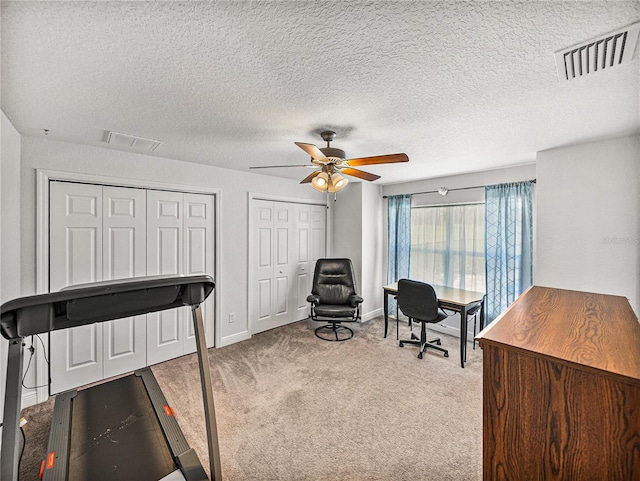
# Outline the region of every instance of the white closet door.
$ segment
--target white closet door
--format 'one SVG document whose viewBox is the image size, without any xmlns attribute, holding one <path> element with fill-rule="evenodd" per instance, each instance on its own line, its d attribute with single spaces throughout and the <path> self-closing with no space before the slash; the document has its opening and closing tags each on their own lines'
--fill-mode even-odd
<svg viewBox="0 0 640 481">
<path fill-rule="evenodd" d="M 250 287 L 250 296 L 252 300 L 252 307 L 251 318 L 253 322 L 252 329 L 253 333 L 263 332 L 274 327 L 273 300 L 274 285 L 273 280 L 274 271 L 273 236 L 273 202 L 259 200 L 255 200 L 252 207 L 253 223 L 252 244 L 254 264 L 253 269 L 254 285 Z"/>
<path fill-rule="evenodd" d="M 296 261 L 295 283 L 293 296 L 294 308 L 294 321 L 305 319 L 309 314 L 309 304 L 306 300 L 311 291 L 311 285 L 313 274 L 311 258 L 311 211 L 314 206 L 302 204 L 296 204 L 294 207 L 295 229 L 294 241 L 297 254 Z"/>
<path fill-rule="evenodd" d="M 137 277 L 146 275 L 146 192 L 141 189 L 113 187 L 103 187 L 103 280 Z M 102 325 L 104 340 L 104 378 L 134 370 L 146 365 L 146 315 L 142 315 L 103 323 Z"/>
<path fill-rule="evenodd" d="M 184 275 L 196 275 L 200 274 L 213 275 L 214 271 L 214 199 L 212 195 L 194 194 L 184 194 L 184 250 L 185 256 Z M 184 352 L 187 353 L 196 351 L 195 334 L 191 315 L 189 314 L 185 323 L 185 335 Z M 214 308 L 212 295 L 208 300 L 203 303 L 202 310 L 205 326 L 213 326 Z M 213 342 L 213 333 L 211 328 L 206 332 L 208 342 Z"/>
<path fill-rule="evenodd" d="M 295 275 L 297 264 L 295 260 L 297 255 L 294 239 L 295 226 L 294 221 L 294 205 L 290 203 L 274 202 L 274 277 L 275 297 L 274 301 L 275 313 L 275 328 L 293 322 L 295 283 Z"/>
<path fill-rule="evenodd" d="M 301 204 L 260 200 L 253 200 L 251 205 L 252 227 L 250 242 L 252 265 L 252 272 L 249 297 L 252 335 L 308 317 L 309 307 L 306 299 L 311 290 L 311 283 L 316 260 L 324 255 L 325 247 L 325 207 Z"/>
<path fill-rule="evenodd" d="M 148 276 L 159 275 L 178 275 L 183 273 L 183 219 L 184 201 L 182 193 L 148 190 L 147 195 L 147 272 Z M 147 315 L 147 330 L 148 334 L 147 357 L 148 366 L 182 355 L 187 308 L 180 308 L 163 311 Z"/>
<path fill-rule="evenodd" d="M 298 263 L 296 273 L 295 313 L 295 321 L 307 318 L 309 314 L 309 305 L 306 299 L 311 292 L 316 260 L 326 256 L 326 206 L 296 204 L 296 215 L 297 249 Z"/>
<path fill-rule="evenodd" d="M 102 186 L 56 182 L 51 182 L 50 190 L 50 291 L 55 292 L 66 286 L 102 280 Z M 103 374 L 103 329 L 99 323 L 75 328 L 52 332 L 50 340 L 51 386 L 52 393 L 56 393 L 101 379 Z"/>
</svg>

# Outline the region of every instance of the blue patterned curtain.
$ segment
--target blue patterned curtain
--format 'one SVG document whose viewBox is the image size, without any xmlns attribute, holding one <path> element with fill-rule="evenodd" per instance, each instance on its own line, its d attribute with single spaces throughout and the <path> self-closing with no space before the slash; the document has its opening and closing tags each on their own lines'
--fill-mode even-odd
<svg viewBox="0 0 640 481">
<path fill-rule="evenodd" d="M 532 182 L 522 182 L 485 186 L 485 244 L 486 266 L 486 323 L 491 322 L 502 312 L 525 290 L 533 283 L 533 254 Z"/>
<path fill-rule="evenodd" d="M 387 279 L 388 283 L 393 283 L 400 279 L 409 277 L 411 237 L 411 195 L 407 195 L 388 196 L 388 274 Z M 390 313 L 395 309 L 395 300 L 389 299 L 389 305 Z"/>
</svg>

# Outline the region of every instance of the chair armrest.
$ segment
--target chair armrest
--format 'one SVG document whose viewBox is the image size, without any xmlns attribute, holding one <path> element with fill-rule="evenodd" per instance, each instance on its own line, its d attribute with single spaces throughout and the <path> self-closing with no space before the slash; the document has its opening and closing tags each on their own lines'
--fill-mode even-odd
<svg viewBox="0 0 640 481">
<path fill-rule="evenodd" d="M 363 302 L 363 298 L 357 295 L 351 295 L 349 299 L 349 302 L 352 307 L 357 307 L 358 305 L 359 304 Z"/>
<path fill-rule="evenodd" d="M 317 295 L 312 295 L 314 294 L 307 296 L 307 302 L 314 304 L 314 305 L 319 303 L 320 301 L 320 297 Z"/>
</svg>

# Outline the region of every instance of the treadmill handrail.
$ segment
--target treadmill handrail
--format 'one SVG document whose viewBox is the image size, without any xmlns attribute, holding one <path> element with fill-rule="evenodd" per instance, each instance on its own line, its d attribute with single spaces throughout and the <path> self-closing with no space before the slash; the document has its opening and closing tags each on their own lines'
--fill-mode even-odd
<svg viewBox="0 0 640 481">
<path fill-rule="evenodd" d="M 215 286 L 213 279 L 207 275 L 187 276 L 161 276 L 133 278 L 114 282 L 108 281 L 67 288 L 58 292 L 24 297 L 7 302 L 0 307 L 0 330 L 3 336 L 9 340 L 2 439 L 0 454 L 0 478 L 10 480 L 17 479 L 18 469 L 18 436 L 22 386 L 23 337 L 52 331 L 184 306 L 191 306 L 196 336 L 196 345 L 205 409 L 211 476 L 213 481 L 221 481 L 220 458 L 210 373 L 200 304 L 210 295 Z"/>
<path fill-rule="evenodd" d="M 112 281 L 100 282 L 69 287 L 57 292 L 23 297 L 6 302 L 1 306 L 0 317 L 0 333 L 7 339 L 16 339 L 63 329 L 169 309 L 182 306 L 193 306 L 201 304 L 213 290 L 216 284 L 209 275 L 192 275 L 190 276 L 164 276 L 142 277 Z"/>
</svg>

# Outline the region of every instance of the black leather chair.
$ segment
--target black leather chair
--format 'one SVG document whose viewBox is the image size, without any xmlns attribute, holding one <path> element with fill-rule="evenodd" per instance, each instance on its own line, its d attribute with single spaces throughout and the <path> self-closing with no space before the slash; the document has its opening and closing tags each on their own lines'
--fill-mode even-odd
<svg viewBox="0 0 640 481">
<path fill-rule="evenodd" d="M 354 322 L 360 319 L 360 304 L 364 301 L 356 292 L 356 283 L 351 259 L 341 258 L 339 259 L 317 259 L 314 274 L 312 292 L 306 299 L 310 304 L 310 316 L 312 320 L 327 323 L 315 329 L 316 336 L 324 340 L 333 341 L 343 341 L 353 337 L 353 330 L 340 324 L 344 322 Z"/>
<path fill-rule="evenodd" d="M 440 346 L 441 342 L 439 338 L 428 341 L 426 331 L 426 323 L 437 323 L 447 318 L 447 314 L 441 311 L 438 306 L 438 299 L 434 289 L 431 285 L 422 282 L 405 279 L 398 280 L 398 291 L 397 298 L 398 308 L 409 318 L 410 322 L 421 322 L 421 334 L 420 339 L 412 333 L 410 340 L 399 340 L 399 346 L 403 348 L 405 343 L 414 344 L 420 346 L 420 350 L 417 357 L 422 360 L 424 351 L 428 348 L 434 349 L 443 352 L 445 357 L 448 357 L 448 351 Z"/>
</svg>

